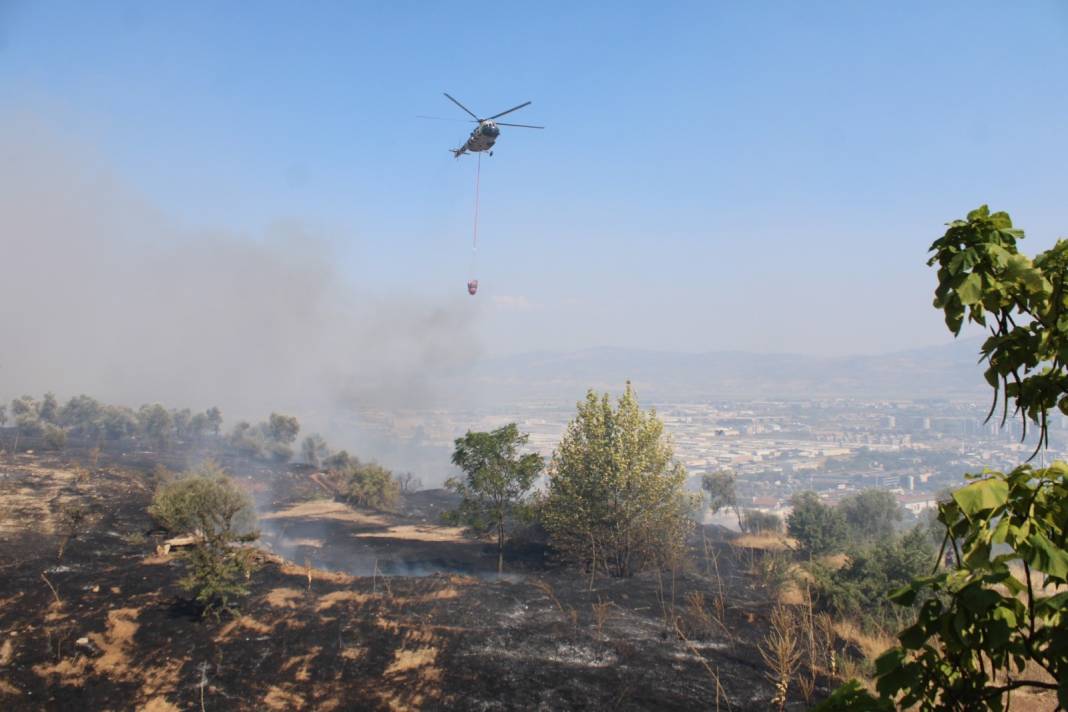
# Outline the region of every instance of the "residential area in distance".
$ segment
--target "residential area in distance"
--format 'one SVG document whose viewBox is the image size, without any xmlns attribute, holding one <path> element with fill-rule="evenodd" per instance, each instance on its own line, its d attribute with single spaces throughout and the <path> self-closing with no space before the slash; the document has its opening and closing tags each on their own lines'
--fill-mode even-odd
<svg viewBox="0 0 1068 712">
<path fill-rule="evenodd" d="M 904 508 L 915 515 L 934 506 L 939 493 L 963 484 L 965 473 L 979 473 L 985 468 L 1007 468 L 1028 457 L 1035 448 L 1031 431 L 1022 443 L 1020 420 L 1009 417 L 1002 427 L 999 413 L 985 423 L 988 406 L 977 401 L 899 401 L 851 399 L 723 401 L 693 402 L 653 402 L 675 444 L 677 458 L 686 466 L 692 490 L 699 490 L 701 475 L 728 469 L 738 477 L 739 506 L 783 515 L 788 513 L 790 495 L 812 489 L 830 504 L 861 489 L 882 489 L 894 493 Z M 447 477 L 447 455 L 453 440 L 467 429 L 482 430 L 513 421 L 531 436 L 531 445 L 548 458 L 574 413 L 574 403 L 528 403 L 517 405 L 510 413 L 495 409 L 465 410 L 359 411 L 364 434 L 380 441 L 406 444 L 391 455 L 400 461 L 410 460 L 428 487 Z M 1051 426 L 1050 448 L 1036 456 L 1036 462 L 1064 458 L 1063 434 L 1068 428 L 1068 419 L 1059 416 Z M 733 514 L 721 513 L 713 521 L 729 527 L 738 525 Z"/>
</svg>

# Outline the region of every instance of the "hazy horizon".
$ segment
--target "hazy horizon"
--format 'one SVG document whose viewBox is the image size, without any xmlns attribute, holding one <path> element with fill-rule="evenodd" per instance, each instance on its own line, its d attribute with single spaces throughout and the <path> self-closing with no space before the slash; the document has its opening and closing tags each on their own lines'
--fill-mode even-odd
<svg viewBox="0 0 1068 712">
<path fill-rule="evenodd" d="M 254 15 L 202 3 L 163 8 L 120 2 L 93 7 L 12 2 L 0 7 L 0 247 L 5 268 L 0 284 L 0 393 L 85 392 L 124 402 L 151 400 L 321 411 L 358 405 L 397 407 L 483 397 L 480 376 L 498 357 L 607 348 L 687 353 L 737 352 L 835 358 L 893 354 L 952 342 L 931 300 L 935 277 L 924 261 L 943 224 L 984 202 L 1009 211 L 1030 236 L 1021 249 L 1032 254 L 1051 244 L 1068 223 L 1062 157 L 1068 153 L 1068 74 L 1068 11 L 1054 2 L 1010 10 L 991 4 L 906 5 L 891 9 L 819 3 L 801 7 L 681 5 L 650 12 L 577 8 L 566 28 L 529 8 L 498 8 L 475 33 L 462 13 L 438 9 L 263 6 Z M 547 125 L 544 131 L 505 130 L 493 158 L 482 159 L 481 249 L 474 267 L 469 249 L 475 158 L 447 154 L 469 128 L 462 122 L 418 121 L 419 113 L 464 118 L 440 92 L 448 91 L 484 113 L 533 100 L 514 120 Z M 992 26 L 1026 41 L 996 58 L 972 36 Z M 1009 119 L 992 119 L 990 101 L 1010 105 Z M 482 283 L 474 299 L 463 288 L 470 275 Z M 500 59 L 504 71 L 484 72 L 487 57 Z"/>
</svg>

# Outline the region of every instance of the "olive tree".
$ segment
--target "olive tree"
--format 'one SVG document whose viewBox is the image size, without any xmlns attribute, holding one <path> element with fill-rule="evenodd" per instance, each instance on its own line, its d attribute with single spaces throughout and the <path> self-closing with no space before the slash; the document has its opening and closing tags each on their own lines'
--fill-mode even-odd
<svg viewBox="0 0 1068 712">
<path fill-rule="evenodd" d="M 254 541 L 257 537 L 252 499 L 233 482 L 219 466 L 209 461 L 178 479 L 167 482 L 158 489 L 149 508 L 150 515 L 175 534 L 192 534 L 195 543 L 183 556 L 186 561 L 186 574 L 179 583 L 194 595 L 205 615 L 210 612 L 217 616 L 236 607 L 235 599 L 248 593 L 244 584 L 251 571 L 250 551 L 234 545 Z"/>
<path fill-rule="evenodd" d="M 214 436 L 218 437 L 220 433 L 221 427 L 223 422 L 223 418 L 220 409 L 214 406 L 207 410 L 205 414 L 207 418 L 208 427 L 212 432 Z"/>
<path fill-rule="evenodd" d="M 299 422 L 295 416 L 288 416 L 276 413 L 271 413 L 267 425 L 267 431 L 271 439 L 278 443 L 289 445 L 295 441 L 300 429 Z"/>
<path fill-rule="evenodd" d="M 173 415 L 161 405 L 157 403 L 150 405 L 143 405 L 136 414 L 139 434 L 161 451 L 172 442 L 175 433 Z"/>
<path fill-rule="evenodd" d="M 319 467 L 324 459 L 328 457 L 330 453 L 326 442 L 319 434 L 313 434 L 308 436 L 303 440 L 301 449 L 302 453 L 302 457 L 306 463 L 314 467 Z"/>
<path fill-rule="evenodd" d="M 451 462 L 465 473 L 462 478 L 450 478 L 444 485 L 462 497 L 458 509 L 446 514 L 446 521 L 465 525 L 480 533 L 492 531 L 495 535 L 498 555 L 498 573 L 502 572 L 505 538 L 505 527 L 507 520 L 523 507 L 526 498 L 544 466 L 544 457 L 535 453 L 521 453 L 520 449 L 527 443 L 529 435 L 520 433 L 515 422 L 489 432 L 469 432 L 454 441 L 455 447 Z"/>
<path fill-rule="evenodd" d="M 614 576 L 628 576 L 649 565 L 662 565 L 677 556 L 693 523 L 690 517 L 695 501 L 683 491 L 686 469 L 674 459 L 674 450 L 655 411 L 642 411 L 629 382 L 614 408 L 608 397 L 590 390 L 553 454 L 548 473 L 548 490 L 541 508 L 542 520 L 554 547 L 592 572 L 599 571 Z"/>
<path fill-rule="evenodd" d="M 738 505 L 736 491 L 736 477 L 732 472 L 720 471 L 704 475 L 701 483 L 702 489 L 708 498 L 709 510 L 713 515 L 728 507 L 733 511 L 741 529 L 742 523 L 742 516 Z"/>
<path fill-rule="evenodd" d="M 55 425 L 59 423 L 59 406 L 56 397 L 52 392 L 48 392 L 43 397 L 40 403 L 39 410 L 39 418 L 44 423 Z"/>
<path fill-rule="evenodd" d="M 40 404 L 31 396 L 26 395 L 12 400 L 11 405 L 11 412 L 16 429 L 16 433 L 13 452 L 17 453 L 20 436 L 31 436 L 39 434 L 42 430 L 42 424 L 40 418 Z"/>
</svg>

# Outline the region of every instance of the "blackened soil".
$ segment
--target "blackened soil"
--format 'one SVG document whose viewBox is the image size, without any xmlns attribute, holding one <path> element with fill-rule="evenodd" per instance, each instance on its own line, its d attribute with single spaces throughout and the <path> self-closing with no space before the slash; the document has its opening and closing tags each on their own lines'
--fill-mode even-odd
<svg viewBox="0 0 1068 712">
<path fill-rule="evenodd" d="M 457 574 L 358 577 L 316 570 L 266 554 L 251 579 L 241 618 L 202 621 L 181 596 L 182 561 L 155 555 L 151 524 L 144 512 L 151 488 L 140 472 L 102 468 L 81 483 L 65 475 L 62 464 L 24 461 L 0 465 L 0 506 L 4 506 L 0 562 L 0 708 L 7 710 L 457 710 L 711 710 L 767 710 L 773 693 L 755 644 L 765 631 L 764 612 L 728 546 L 720 544 L 719 577 L 708 576 L 707 560 L 697 556 L 687 571 L 590 582 L 577 571 L 525 562 L 514 580 L 491 581 Z M 66 498 L 88 502 L 95 509 L 92 529 L 69 542 L 61 562 L 46 508 L 31 512 L 25 505 L 35 492 L 57 506 Z M 460 568 L 496 560 L 482 545 L 405 538 L 392 543 L 402 560 L 454 562 Z M 317 520 L 318 531 L 302 531 L 299 519 L 292 520 L 286 536 L 321 540 L 322 560 L 342 559 L 364 524 L 342 519 Z M 728 600 L 721 621 L 707 615 L 721 584 Z M 387 527 L 414 525 L 419 515 L 387 520 Z M 300 503 L 275 501 L 277 508 Z"/>
</svg>

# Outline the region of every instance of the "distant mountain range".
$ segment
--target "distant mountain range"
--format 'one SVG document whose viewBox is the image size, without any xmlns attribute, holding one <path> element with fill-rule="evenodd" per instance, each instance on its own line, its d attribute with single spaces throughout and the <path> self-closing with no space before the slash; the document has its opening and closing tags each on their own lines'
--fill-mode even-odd
<svg viewBox="0 0 1068 712">
<path fill-rule="evenodd" d="M 890 354 L 841 357 L 824 357 L 789 354 L 765 354 L 734 351 L 686 353 L 616 348 L 598 348 L 567 353 L 538 352 L 486 359 L 478 364 L 473 375 L 481 393 L 491 400 L 575 401 L 590 387 L 618 393 L 627 379 L 633 382 L 642 400 L 681 401 L 701 399 L 824 398 L 914 399 L 983 398 L 988 394 L 978 359 L 982 338 L 968 338 L 938 346 L 907 350 Z"/>
</svg>

